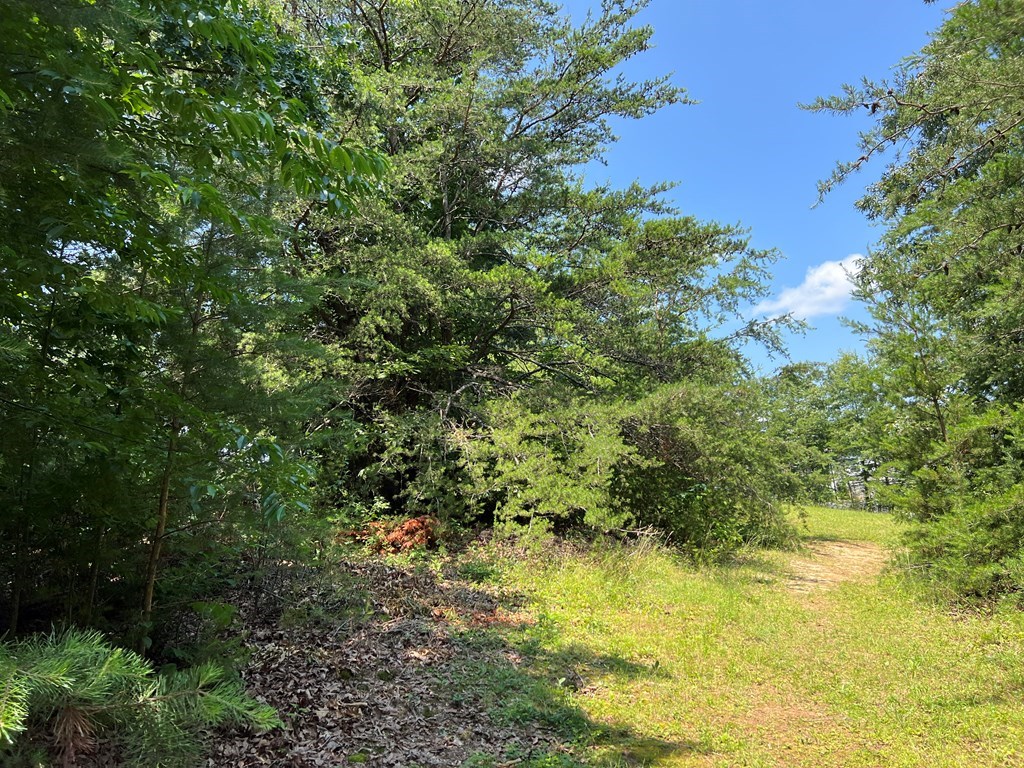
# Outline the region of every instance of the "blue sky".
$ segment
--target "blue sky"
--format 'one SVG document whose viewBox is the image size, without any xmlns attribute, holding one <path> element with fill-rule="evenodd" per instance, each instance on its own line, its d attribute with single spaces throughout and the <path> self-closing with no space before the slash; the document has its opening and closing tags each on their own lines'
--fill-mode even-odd
<svg viewBox="0 0 1024 768">
<path fill-rule="evenodd" d="M 693 106 L 676 106 L 641 121 L 621 121 L 614 126 L 621 140 L 607 154 L 608 165 L 586 168 L 588 180 L 624 185 L 636 179 L 644 183 L 679 182 L 668 198 L 686 214 L 750 228 L 754 247 L 779 249 L 785 257 L 776 266 L 770 309 L 809 313 L 813 331 L 787 340 L 793 360 L 832 360 L 843 350 L 861 348 L 861 341 L 840 324 L 837 316 L 866 317 L 861 307 L 847 300 L 841 263 L 851 264 L 853 255 L 865 253 L 881 233 L 854 208 L 854 202 L 883 169 L 879 163 L 856 176 L 815 208 L 817 181 L 829 175 L 837 161 L 857 158 L 857 133 L 869 126 L 867 117 L 836 117 L 799 110 L 798 103 L 839 92 L 842 83 L 889 78 L 897 61 L 921 49 L 953 0 L 928 4 L 920 0 L 652 0 L 636 21 L 654 27 L 654 48 L 625 65 L 624 72 L 635 79 L 674 73 L 672 79 L 700 103 Z M 565 9 L 578 19 L 601 4 L 596 0 L 566 0 Z M 751 358 L 767 372 L 779 363 L 752 349 Z"/>
</svg>

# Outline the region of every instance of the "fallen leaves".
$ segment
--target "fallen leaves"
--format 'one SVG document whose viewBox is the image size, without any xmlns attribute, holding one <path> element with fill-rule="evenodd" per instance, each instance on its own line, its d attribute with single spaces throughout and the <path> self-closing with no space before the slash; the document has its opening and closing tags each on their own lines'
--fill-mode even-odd
<svg viewBox="0 0 1024 768">
<path fill-rule="evenodd" d="M 342 531 L 337 537 L 340 542 L 350 540 L 367 544 L 371 551 L 381 554 L 398 554 L 427 549 L 436 544 L 438 521 L 434 518 L 427 515 L 400 521 L 375 521 L 370 523 L 363 529 Z"/>
<path fill-rule="evenodd" d="M 341 632 L 318 625 L 283 627 L 253 593 L 241 600 L 240 615 L 248 636 L 246 644 L 251 657 L 242 674 L 249 692 L 277 709 L 286 727 L 268 734 L 221 732 L 212 741 L 208 766 L 316 768 L 357 763 L 378 766 L 459 766 L 472 755 L 489 754 L 500 762 L 513 750 L 523 753 L 555 743 L 556 739 L 532 724 L 496 724 L 472 690 L 464 690 L 457 669 L 472 656 L 486 653 L 459 640 L 459 632 L 467 628 L 522 626 L 535 621 L 528 613 L 509 610 L 486 590 L 424 572 L 372 560 L 342 564 L 342 583 L 358 584 L 366 607 L 362 616 L 348 616 Z M 303 594 L 301 600 L 332 604 L 329 587 L 322 596 Z"/>
</svg>

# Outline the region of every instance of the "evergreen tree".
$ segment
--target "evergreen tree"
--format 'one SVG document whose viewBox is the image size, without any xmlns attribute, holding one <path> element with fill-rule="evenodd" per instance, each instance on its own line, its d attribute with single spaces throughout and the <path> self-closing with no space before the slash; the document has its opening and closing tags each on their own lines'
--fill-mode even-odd
<svg viewBox="0 0 1024 768">
<path fill-rule="evenodd" d="M 921 52 L 904 61 L 893 81 L 846 88 L 842 96 L 817 101 L 815 109 L 844 112 L 866 109 L 876 117 L 875 127 L 862 137 L 862 157 L 839 167 L 824 189 L 843 179 L 890 146 L 906 146 L 859 204 L 867 215 L 888 227 L 881 245 L 866 261 L 857 289 L 874 316 L 872 351 L 883 388 L 891 392 L 890 420 L 882 431 L 899 483 L 893 496 L 902 511 L 915 522 L 912 550 L 921 567 L 958 594 L 982 596 L 1019 591 L 1024 584 L 1020 564 L 1024 546 L 1022 455 L 1018 443 L 1022 389 L 1022 296 L 1020 195 L 1024 153 L 1021 48 L 1024 42 L 1024 4 L 1017 0 L 981 0 L 959 4 Z"/>
<path fill-rule="evenodd" d="M 652 30 L 632 23 L 644 3 L 615 0 L 576 27 L 555 5 L 537 0 L 387 3 L 357 0 L 299 5 L 298 20 L 316 40 L 336 34 L 323 19 L 349 24 L 359 99 L 350 105 L 352 134 L 389 156 L 393 170 L 380 201 L 345 221 L 314 215 L 301 217 L 302 253 L 326 285 L 324 299 L 311 320 L 311 336 L 338 349 L 338 365 L 323 375 L 348 381 L 348 392 L 324 420 L 325 473 L 340 480 L 324 490 L 323 502 L 354 515 L 427 512 L 457 518 L 498 513 L 525 520 L 543 516 L 608 520 L 607 474 L 595 479 L 599 431 L 611 452 L 621 430 L 617 417 L 598 428 L 580 411 L 612 414 L 616 400 L 634 401 L 657 386 L 685 380 L 729 388 L 744 378 L 739 341 L 750 336 L 776 343 L 772 325 L 746 324 L 730 340 L 719 328 L 764 291 L 762 280 L 777 254 L 751 249 L 743 231 L 678 215 L 659 199 L 668 188 L 586 189 L 578 167 L 601 158 L 611 140 L 611 118 L 637 119 L 687 99 L 665 79 L 634 83 L 614 73 L 619 65 L 647 48 Z M 509 489 L 526 481 L 524 464 L 503 479 L 503 446 L 532 455 L 552 472 L 512 503 Z M 565 433 L 579 455 L 532 435 L 528 425 Z M 592 487 L 595 493 L 571 503 L 554 491 Z"/>
</svg>

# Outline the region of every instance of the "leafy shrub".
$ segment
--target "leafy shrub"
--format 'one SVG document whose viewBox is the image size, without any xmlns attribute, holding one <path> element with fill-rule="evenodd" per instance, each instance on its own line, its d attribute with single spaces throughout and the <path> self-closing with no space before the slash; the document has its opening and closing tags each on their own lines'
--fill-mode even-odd
<svg viewBox="0 0 1024 768">
<path fill-rule="evenodd" d="M 899 515 L 910 523 L 904 538 L 913 573 L 931 584 L 943 597 L 954 600 L 1020 599 L 1024 590 L 1024 407 L 985 408 L 979 414 L 957 414 L 957 420 L 950 419 L 947 441 L 934 441 L 925 448 L 915 447 L 916 456 L 893 463 L 891 472 L 900 482 L 877 487 L 878 497 L 891 504 Z"/>
<path fill-rule="evenodd" d="M 526 529 L 532 533 L 544 533 L 557 524 L 580 524 L 597 529 L 617 527 L 627 523 L 626 516 L 612 506 L 612 486 L 616 467 L 629 461 L 633 454 L 620 435 L 618 409 L 568 397 L 564 399 L 524 392 L 519 396 L 492 404 L 487 415 L 491 425 L 483 434 L 465 438 L 462 445 L 472 485 L 468 492 L 480 508 L 492 507 L 498 530 Z"/>
<path fill-rule="evenodd" d="M 1006 493 L 995 497 L 975 499 L 953 512 L 913 525 L 906 536 L 909 556 L 917 574 L 922 574 L 940 591 L 952 598 L 973 598 L 990 599 L 1002 596 L 1015 596 L 1019 600 L 1024 591 L 1024 486 L 1017 486 Z"/>
<path fill-rule="evenodd" d="M 643 399 L 629 404 L 611 404 L 575 399 L 513 397 L 491 409 L 489 430 L 464 441 L 468 470 L 478 504 L 493 506 L 498 528 L 540 530 L 577 525 L 600 531 L 652 526 L 670 535 L 672 541 L 698 558 L 715 559 L 746 543 L 777 544 L 789 534 L 779 502 L 793 496 L 797 486 L 785 463 L 786 449 L 764 428 L 760 398 L 753 388 L 687 384 L 662 387 Z"/>
<path fill-rule="evenodd" d="M 669 534 L 672 541 L 700 559 L 717 559 L 748 543 L 763 545 L 779 544 L 791 534 L 780 504 L 798 492 L 798 485 L 786 465 L 787 446 L 776 440 L 764 426 L 762 403 L 755 388 L 683 384 L 663 387 L 638 403 L 632 414 L 622 424 L 623 435 L 640 460 L 619 466 L 614 498 L 619 507 L 628 510 L 633 524 L 655 527 Z"/>
<path fill-rule="evenodd" d="M 200 729 L 228 723 L 247 724 L 266 730 L 280 724 L 274 711 L 246 695 L 239 684 L 226 678 L 225 669 L 209 663 L 184 671 L 156 674 L 148 661 L 133 652 L 111 646 L 98 631 L 71 630 L 0 646 L 0 762 L 17 765 L 42 746 L 68 765 L 74 765 L 78 756 L 92 750 L 99 735 L 109 736 L 125 765 L 187 766 L 198 759 Z"/>
</svg>

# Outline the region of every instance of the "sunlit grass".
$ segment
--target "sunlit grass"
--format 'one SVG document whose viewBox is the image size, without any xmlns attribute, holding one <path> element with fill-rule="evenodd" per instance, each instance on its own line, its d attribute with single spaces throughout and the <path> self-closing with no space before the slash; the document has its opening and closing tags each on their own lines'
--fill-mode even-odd
<svg viewBox="0 0 1024 768">
<path fill-rule="evenodd" d="M 789 553 L 778 553 L 737 565 L 699 570 L 658 548 L 637 552 L 624 549 L 530 560 L 508 567 L 505 583 L 527 593 L 541 622 L 522 638 L 543 662 L 542 678 L 559 681 L 567 706 L 576 707 L 589 727 L 575 730 L 575 757 L 592 765 L 725 766 L 995 766 L 1024 765 L 1024 618 L 1018 613 L 954 615 L 921 599 L 891 575 L 877 583 L 849 584 L 805 594 L 788 592 L 782 575 Z M 882 514 L 811 508 L 806 514 L 805 537 L 886 543 L 894 541 L 896 525 Z"/>
<path fill-rule="evenodd" d="M 808 538 L 839 540 L 870 541 L 884 546 L 896 543 L 900 533 L 900 525 L 889 514 L 859 510 L 841 509 L 813 506 L 804 506 L 791 509 L 791 516 L 802 535 Z"/>
</svg>

